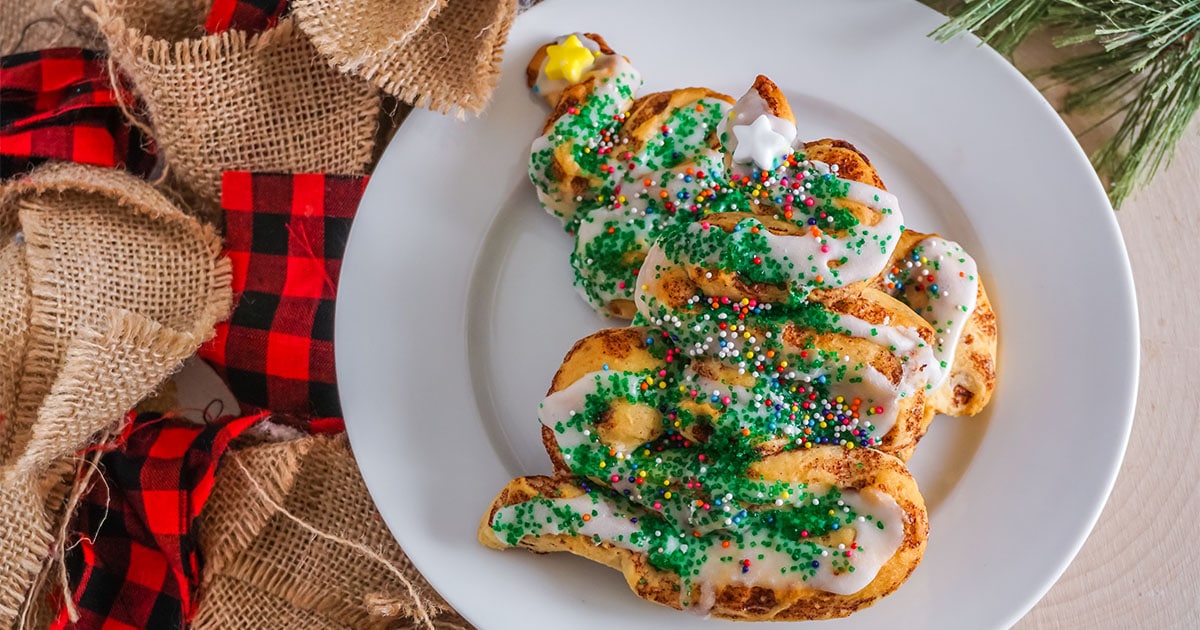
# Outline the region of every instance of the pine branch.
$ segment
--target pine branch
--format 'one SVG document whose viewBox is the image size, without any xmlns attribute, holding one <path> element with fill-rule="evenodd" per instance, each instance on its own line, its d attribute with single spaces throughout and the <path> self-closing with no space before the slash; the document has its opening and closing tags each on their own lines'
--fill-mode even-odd
<svg viewBox="0 0 1200 630">
<path fill-rule="evenodd" d="M 932 34 L 943 41 L 969 30 L 1002 52 L 1008 52 L 1039 28 L 1059 28 L 1067 34 L 1054 39 L 1057 47 L 1074 47 L 1095 43 L 1101 50 L 1080 53 L 1046 70 L 1072 87 L 1064 109 L 1096 111 L 1108 118 L 1119 115 L 1123 118 L 1116 132 L 1091 158 L 1098 173 L 1110 182 L 1110 197 L 1116 208 L 1139 186 L 1148 181 L 1169 160 L 1200 105 L 1200 0 L 966 0 L 955 17 Z"/>
<path fill-rule="evenodd" d="M 965 2 L 962 12 L 932 33 L 933 37 L 944 42 L 966 31 L 973 32 L 1002 54 L 1008 54 L 1023 40 L 1042 25 L 1054 0 L 977 0 Z"/>
</svg>

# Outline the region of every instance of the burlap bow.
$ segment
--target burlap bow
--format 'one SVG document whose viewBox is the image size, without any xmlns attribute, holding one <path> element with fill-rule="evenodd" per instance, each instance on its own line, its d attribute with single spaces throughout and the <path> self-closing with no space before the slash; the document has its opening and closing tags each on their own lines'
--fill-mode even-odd
<svg viewBox="0 0 1200 630">
<path fill-rule="evenodd" d="M 230 262 L 221 256 L 217 232 L 177 209 L 168 199 L 140 179 L 118 171 L 79 165 L 51 164 L 6 187 L 0 195 L 0 504 L 6 507 L 0 518 L 0 626 L 45 624 L 44 597 L 30 597 L 53 583 L 46 580 L 61 552 L 67 518 L 86 467 L 80 452 L 113 436 L 127 410 L 149 394 L 205 340 L 230 309 Z"/>
</svg>

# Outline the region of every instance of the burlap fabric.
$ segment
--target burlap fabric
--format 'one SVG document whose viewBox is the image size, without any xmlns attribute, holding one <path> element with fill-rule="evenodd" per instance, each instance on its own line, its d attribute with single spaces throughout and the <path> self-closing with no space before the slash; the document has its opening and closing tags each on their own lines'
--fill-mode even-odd
<svg viewBox="0 0 1200 630">
<path fill-rule="evenodd" d="M 83 448 L 114 431 L 126 411 L 146 396 L 207 338 L 231 305 L 229 260 L 220 256 L 220 241 L 213 229 L 182 213 L 144 181 L 118 171 L 87 166 L 51 164 L 6 187 L 0 199 L 0 262 L 0 357 L 0 506 L 0 626 L 20 625 L 39 614 L 33 607 L 45 601 L 29 594 L 40 591 L 61 548 L 64 520 L 72 498 L 72 483 L 82 468 L 75 458 Z M 13 237 L 19 228 L 24 244 Z"/>
<path fill-rule="evenodd" d="M 431 21 L 446 4 L 448 0 L 410 0 L 403 2 L 384 0 L 297 0 L 293 4 L 293 11 L 301 27 L 310 37 L 314 45 L 342 72 L 358 72 L 368 79 L 381 70 L 377 60 L 396 53 L 407 44 L 415 33 Z"/>
<path fill-rule="evenodd" d="M 24 245 L 14 239 L 12 233 L 4 237 L 4 230 L 0 226 L 0 427 L 5 419 L 15 409 L 18 387 L 23 365 L 28 334 L 30 301 Z"/>
<path fill-rule="evenodd" d="M 516 0 L 362 0 L 293 0 L 293 11 L 300 26 L 311 38 L 315 47 L 343 72 L 358 74 L 388 93 L 414 105 L 445 113 L 480 113 L 489 100 L 499 75 L 501 54 L 511 22 L 517 11 Z"/>
<path fill-rule="evenodd" d="M 124 411 L 149 394 L 229 309 L 228 262 L 220 259 L 218 238 L 142 181 L 101 169 L 53 165 L 0 193 L 0 501 L 0 628 L 22 621 L 39 627 L 49 612 L 44 594 L 58 588 L 57 559 L 75 480 L 89 469 L 76 456 L 84 446 L 111 435 Z M 170 183 L 202 209 L 216 211 L 222 170 L 361 173 L 370 169 L 381 92 L 440 112 L 477 113 L 484 108 L 498 79 L 501 50 L 517 8 L 515 0 L 294 0 L 294 17 L 261 35 L 202 33 L 209 0 L 96 0 L 82 21 L 84 0 L 31 0 L 0 10 L 0 53 L 64 44 L 106 48 L 137 91 L 162 152 Z M 203 520 L 201 545 L 207 559 L 196 626 L 207 628 L 466 626 L 425 583 L 381 522 L 344 438 L 313 437 L 237 450 L 224 462 Z"/>
<path fill-rule="evenodd" d="M 219 470 L 212 495 L 201 517 L 200 546 L 206 561 L 195 628 L 202 629 L 286 627 L 308 628 L 429 627 L 462 627 L 466 626 L 425 583 L 386 529 L 374 507 L 344 437 L 315 436 L 288 442 L 260 445 L 229 452 Z"/>
<path fill-rule="evenodd" d="M 0 56 L 57 47 L 71 47 L 94 48 L 102 44 L 93 21 L 86 16 L 83 9 L 86 0 L 56 0 L 44 1 L 17 0 L 5 2 L 0 11 Z"/>
<path fill-rule="evenodd" d="M 95 0 L 94 18 L 104 36 L 111 55 L 143 102 L 173 182 L 211 211 L 219 205 L 221 173 L 228 170 L 365 174 L 372 157 L 380 106 L 379 90 L 355 77 L 343 75 L 328 65 L 290 18 L 266 32 L 251 36 L 239 31 L 196 37 L 204 19 L 205 3 L 179 4 L 165 0 Z"/>
</svg>

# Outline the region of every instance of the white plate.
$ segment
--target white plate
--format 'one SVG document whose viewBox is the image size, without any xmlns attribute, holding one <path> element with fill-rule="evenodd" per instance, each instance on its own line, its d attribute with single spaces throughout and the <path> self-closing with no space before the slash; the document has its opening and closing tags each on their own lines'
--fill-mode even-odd
<svg viewBox="0 0 1200 630">
<path fill-rule="evenodd" d="M 417 567 L 458 610 L 481 628 L 602 628 L 725 627 L 641 601 L 629 592 L 619 573 L 578 558 L 487 550 L 474 541 L 478 520 L 494 494 L 513 476 L 550 471 L 539 438 L 536 409 L 562 357 L 574 341 L 605 325 L 575 294 L 568 265 L 570 238 L 539 207 L 525 172 L 528 148 L 548 111 L 524 86 L 524 65 L 538 45 L 566 31 L 597 31 L 642 70 L 649 91 L 699 84 L 739 96 L 761 71 L 782 86 L 796 112 L 802 137 L 847 138 L 867 153 L 903 204 L 908 225 L 957 239 L 975 255 L 998 313 L 1001 339 L 999 387 L 988 412 L 973 419 L 938 418 L 911 463 L 931 511 L 931 532 L 925 560 L 901 589 L 872 608 L 829 625 L 852 627 L 988 628 L 1011 625 L 1045 593 L 1077 552 L 1102 508 L 1120 465 L 1132 419 L 1138 362 L 1136 310 L 1130 268 L 1114 217 L 1096 177 L 1072 136 L 1036 90 L 1002 58 L 968 38 L 940 45 L 925 36 L 944 19 L 917 3 L 889 1 L 759 2 L 753 12 L 736 3 L 703 0 L 674 3 L 625 0 L 586 5 L 558 0 L 522 14 L 511 32 L 495 100 L 484 117 L 466 122 L 415 111 L 397 134 L 372 179 L 354 226 L 342 274 L 336 326 L 339 385 L 353 448 L 383 518 Z"/>
</svg>

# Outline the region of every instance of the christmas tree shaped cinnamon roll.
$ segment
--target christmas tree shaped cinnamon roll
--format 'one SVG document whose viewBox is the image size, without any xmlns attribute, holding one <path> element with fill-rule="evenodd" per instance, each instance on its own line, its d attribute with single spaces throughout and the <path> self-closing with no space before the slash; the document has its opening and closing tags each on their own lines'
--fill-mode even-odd
<svg viewBox="0 0 1200 630">
<path fill-rule="evenodd" d="M 662 227 L 698 212 L 702 201 L 718 192 L 712 185 L 724 167 L 715 131 L 734 99 L 705 88 L 687 88 L 635 97 L 642 84 L 640 73 L 625 58 L 613 52 L 598 34 L 573 34 L 540 48 L 526 70 L 529 83 L 553 108 L 541 135 L 532 144 L 529 173 L 544 207 L 563 221 L 565 229 L 576 237 L 571 261 L 577 290 L 593 307 L 607 314 L 627 319 L 633 317 L 634 280 L 647 250 Z"/>
<path fill-rule="evenodd" d="M 529 64 L 529 84 L 555 108 L 531 150 L 530 175 L 543 203 L 577 239 L 572 261 L 581 293 L 599 310 L 634 320 L 631 327 L 602 330 L 579 341 L 565 357 L 538 412 L 554 476 L 513 479 L 496 497 L 479 524 L 478 539 L 488 547 L 570 552 L 619 569 L 637 595 L 668 606 L 730 619 L 817 619 L 847 615 L 898 589 L 922 558 L 929 520 L 917 485 L 905 465 L 935 414 L 973 415 L 986 405 L 995 383 L 996 322 L 974 260 L 953 241 L 907 230 L 899 203 L 865 155 L 843 140 L 800 141 L 791 107 L 776 85 L 761 75 L 737 102 L 699 87 L 636 97 L 641 75 L 598 36 L 575 34 L 543 47 Z"/>
</svg>

